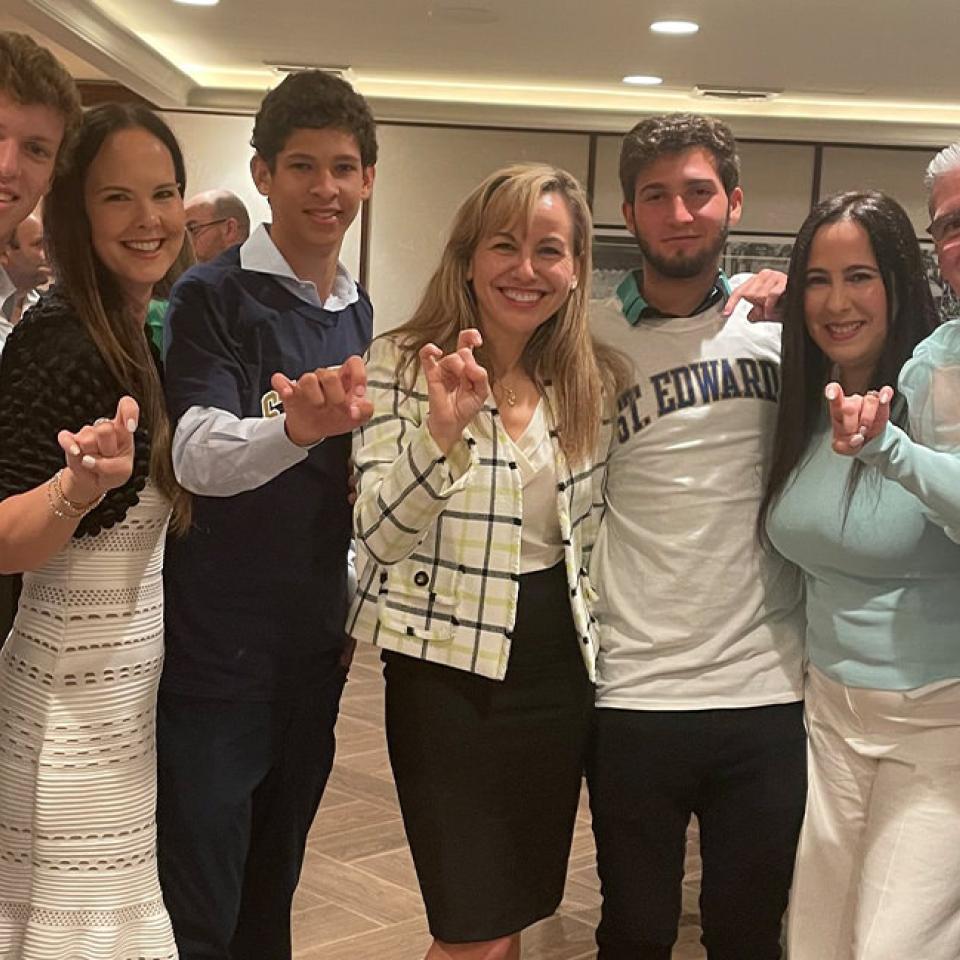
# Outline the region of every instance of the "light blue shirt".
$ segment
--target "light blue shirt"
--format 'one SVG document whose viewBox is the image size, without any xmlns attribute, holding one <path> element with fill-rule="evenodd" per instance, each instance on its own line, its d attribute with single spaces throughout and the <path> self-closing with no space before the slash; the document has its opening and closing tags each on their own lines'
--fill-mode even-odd
<svg viewBox="0 0 960 960">
<path fill-rule="evenodd" d="M 857 457 L 871 468 L 863 472 L 844 521 L 845 490 L 853 460 L 831 450 L 831 433 L 825 423 L 770 514 L 767 529 L 775 548 L 805 572 L 808 659 L 825 674 L 848 686 L 889 690 L 911 690 L 936 681 L 960 678 L 960 546 L 944 533 L 960 527 L 960 456 L 923 446 L 889 423 L 881 435 L 864 446 Z"/>
</svg>

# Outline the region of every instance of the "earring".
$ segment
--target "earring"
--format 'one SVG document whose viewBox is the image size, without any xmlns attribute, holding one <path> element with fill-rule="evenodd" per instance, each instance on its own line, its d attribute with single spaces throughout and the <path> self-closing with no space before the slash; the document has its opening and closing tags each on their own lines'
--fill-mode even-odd
<svg viewBox="0 0 960 960">
<path fill-rule="evenodd" d="M 570 290 L 572 291 L 576 289 L 578 285 L 578 280 L 575 276 L 570 283 Z"/>
</svg>

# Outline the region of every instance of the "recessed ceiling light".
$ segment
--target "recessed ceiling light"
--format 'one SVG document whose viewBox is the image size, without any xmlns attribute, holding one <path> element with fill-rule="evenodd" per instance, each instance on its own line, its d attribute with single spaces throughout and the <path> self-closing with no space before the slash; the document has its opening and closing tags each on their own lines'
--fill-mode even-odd
<svg viewBox="0 0 960 960">
<path fill-rule="evenodd" d="M 632 85 L 647 86 L 654 86 L 662 84 L 663 81 L 661 77 L 646 75 L 629 75 L 622 78 L 622 82 Z"/>
<path fill-rule="evenodd" d="M 220 0 L 174 0 L 174 2 L 186 5 L 205 6 L 213 6 L 218 4 Z"/>
<path fill-rule="evenodd" d="M 671 35 L 691 35 L 699 32 L 699 25 L 695 22 L 683 20 L 665 20 L 654 22 L 650 24 L 650 30 L 655 33 Z"/>
</svg>

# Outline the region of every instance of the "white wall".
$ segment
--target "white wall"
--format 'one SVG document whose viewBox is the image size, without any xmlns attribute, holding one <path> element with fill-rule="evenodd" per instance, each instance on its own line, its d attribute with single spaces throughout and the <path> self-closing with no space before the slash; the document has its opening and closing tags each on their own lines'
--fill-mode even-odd
<svg viewBox="0 0 960 960">
<path fill-rule="evenodd" d="M 389 124 L 380 124 L 380 157 L 370 211 L 368 286 L 376 308 L 376 329 L 381 332 L 407 319 L 437 262 L 455 207 L 483 177 L 506 162 L 543 161 L 564 167 L 587 184 L 590 134 Z M 813 145 L 740 141 L 745 199 L 744 212 L 738 232 L 795 232 L 808 211 L 812 193 L 815 150 Z M 255 189 L 249 172 L 251 117 L 167 112 L 165 116 L 181 140 L 188 168 L 188 194 L 216 187 L 230 188 L 247 202 L 254 222 L 269 218 L 269 207 Z M 904 150 L 875 147 L 824 147 L 820 196 L 841 188 L 872 187 L 889 191 L 909 212 L 920 236 L 927 221 L 922 175 L 934 149 Z M 620 137 L 606 133 L 597 139 L 594 214 L 596 222 L 621 226 L 621 197 L 617 173 Z M 347 233 L 342 258 L 354 275 L 360 275 L 360 217 Z"/>
<path fill-rule="evenodd" d="M 873 189 L 884 191 L 897 200 L 907 210 L 918 236 L 922 236 L 930 220 L 927 208 L 927 200 L 923 185 L 925 170 L 937 151 L 932 149 L 915 151 L 878 148 L 846 147 L 825 147 L 823 154 L 821 197 L 840 190 Z"/>
</svg>

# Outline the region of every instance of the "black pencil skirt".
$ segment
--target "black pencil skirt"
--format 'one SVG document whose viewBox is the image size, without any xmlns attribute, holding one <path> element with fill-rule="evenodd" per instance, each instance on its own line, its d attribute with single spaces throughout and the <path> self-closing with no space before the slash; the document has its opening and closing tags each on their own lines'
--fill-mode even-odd
<svg viewBox="0 0 960 960">
<path fill-rule="evenodd" d="M 574 628 L 563 564 L 521 576 L 518 610 L 506 679 L 501 682 L 395 653 L 385 653 L 387 743 L 405 825 L 433 937 L 446 942 L 476 942 L 510 935 L 555 912 L 562 898 L 594 699 Z"/>
</svg>

